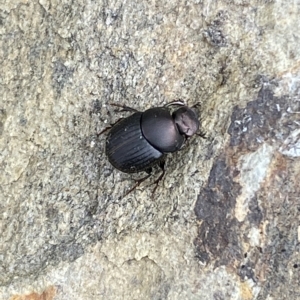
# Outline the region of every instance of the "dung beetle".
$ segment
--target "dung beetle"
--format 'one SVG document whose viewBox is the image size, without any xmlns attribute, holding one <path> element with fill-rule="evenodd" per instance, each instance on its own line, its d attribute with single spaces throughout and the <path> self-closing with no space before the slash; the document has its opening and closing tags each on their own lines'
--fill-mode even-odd
<svg viewBox="0 0 300 300">
<path fill-rule="evenodd" d="M 130 111 L 134 113 L 131 116 L 118 120 L 114 125 L 103 130 L 100 134 L 110 129 L 106 139 L 106 155 L 110 163 L 117 169 L 126 173 L 137 173 L 143 171 L 148 172 L 147 176 L 136 181 L 136 184 L 123 196 L 127 195 L 151 175 L 152 166 L 159 164 L 163 172 L 155 182 L 156 185 L 152 193 L 154 193 L 160 180 L 163 178 L 165 172 L 164 165 L 165 155 L 180 150 L 188 138 L 197 133 L 200 124 L 199 119 L 194 107 L 190 108 L 180 101 L 174 101 L 162 107 L 155 107 L 142 112 L 135 109 L 117 104 L 110 104 L 114 106 L 121 107 L 123 111 Z M 169 106 L 174 105 L 181 106 L 171 114 Z M 199 132 L 198 135 L 205 137 L 204 133 Z"/>
</svg>

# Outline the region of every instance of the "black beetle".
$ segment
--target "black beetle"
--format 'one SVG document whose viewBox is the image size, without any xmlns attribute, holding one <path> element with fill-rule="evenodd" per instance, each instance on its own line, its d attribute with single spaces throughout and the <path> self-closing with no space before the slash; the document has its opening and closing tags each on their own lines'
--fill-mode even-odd
<svg viewBox="0 0 300 300">
<path fill-rule="evenodd" d="M 106 154 L 110 163 L 117 169 L 126 173 L 135 173 L 145 171 L 149 174 L 145 177 L 140 179 L 136 183 L 124 196 L 128 194 L 151 175 L 151 167 L 156 164 L 161 165 L 162 173 L 155 182 L 156 186 L 152 193 L 154 193 L 157 187 L 158 183 L 164 175 L 164 160 L 165 154 L 180 150 L 187 139 L 196 133 L 199 129 L 200 122 L 196 113 L 194 107 L 190 108 L 180 101 L 174 101 L 163 107 L 155 107 L 142 112 L 129 107 L 116 104 L 111 104 L 123 108 L 123 111 L 129 111 L 134 112 L 131 116 L 121 119 L 111 126 L 103 130 L 100 134 L 109 129 L 111 129 L 107 136 L 106 143 Z M 171 114 L 169 107 L 166 107 L 172 105 L 179 105 L 180 107 Z M 206 137 L 201 131 L 198 135 Z"/>
</svg>

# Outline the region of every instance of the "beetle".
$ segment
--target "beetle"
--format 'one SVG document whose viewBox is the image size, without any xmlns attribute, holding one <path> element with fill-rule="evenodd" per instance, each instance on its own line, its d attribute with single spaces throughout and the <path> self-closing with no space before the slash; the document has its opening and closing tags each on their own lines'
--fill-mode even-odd
<svg viewBox="0 0 300 300">
<path fill-rule="evenodd" d="M 152 193 L 154 194 L 158 184 L 165 174 L 164 163 L 166 154 L 179 151 L 182 147 L 187 139 L 195 134 L 199 131 L 200 122 L 194 106 L 190 108 L 181 101 L 174 101 L 162 107 L 154 107 L 142 112 L 130 107 L 117 104 L 110 104 L 114 106 L 121 107 L 123 111 L 130 111 L 134 113 L 128 117 L 120 119 L 116 123 L 100 132 L 100 134 L 110 129 L 106 139 L 106 148 L 105 153 L 110 163 L 117 169 L 126 173 L 136 173 L 144 171 L 149 175 L 136 181 L 136 184 L 123 196 L 126 196 L 151 175 L 152 167 L 157 164 L 161 167 L 162 173 L 154 183 L 156 185 Z M 180 106 L 172 114 L 169 107 L 173 105 Z M 205 134 L 200 131 L 198 135 L 205 138 Z"/>
</svg>

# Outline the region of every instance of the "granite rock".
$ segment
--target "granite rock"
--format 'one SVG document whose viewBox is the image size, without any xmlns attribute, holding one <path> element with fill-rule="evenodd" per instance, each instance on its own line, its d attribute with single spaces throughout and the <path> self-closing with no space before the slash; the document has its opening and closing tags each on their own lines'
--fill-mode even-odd
<svg viewBox="0 0 300 300">
<path fill-rule="evenodd" d="M 0 87 L 0 239 L 0 299 L 243 299 L 300 299 L 300 206 L 299 202 L 300 152 L 300 27 L 299 18 L 300 2 L 245 0 L 219 1 L 202 0 L 180 1 L 135 1 L 5 0 L 0 3 L 0 58 L 1 64 Z M 112 168 L 105 156 L 105 135 L 97 135 L 100 131 L 127 113 L 116 113 L 111 103 L 117 103 L 143 110 L 153 106 L 160 106 L 174 99 L 181 99 L 191 105 L 201 102 L 201 125 L 208 138 L 192 138 L 183 150 L 168 157 L 166 175 L 153 197 L 149 186 L 155 179 L 157 173 L 126 197 L 121 197 L 140 176 L 124 174 Z"/>
</svg>

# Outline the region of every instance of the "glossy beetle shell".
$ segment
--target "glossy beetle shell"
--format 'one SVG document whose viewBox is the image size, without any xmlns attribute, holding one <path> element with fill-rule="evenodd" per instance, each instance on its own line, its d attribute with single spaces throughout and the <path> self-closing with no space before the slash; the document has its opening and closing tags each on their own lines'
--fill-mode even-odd
<svg viewBox="0 0 300 300">
<path fill-rule="evenodd" d="M 150 167 L 162 158 L 163 153 L 154 148 L 144 137 L 141 128 L 141 119 L 142 113 L 138 112 L 120 121 L 113 126 L 108 135 L 106 141 L 106 154 L 110 162 L 113 166 L 121 171 L 128 173 L 133 173 L 143 171 Z"/>
<path fill-rule="evenodd" d="M 171 115 L 169 109 L 165 107 L 157 107 L 149 109 L 144 112 L 136 112 L 132 115 L 116 123 L 111 129 L 106 140 L 106 154 L 111 164 L 119 170 L 128 173 L 134 173 L 142 171 L 146 171 L 163 159 L 164 154 L 180 150 L 186 139 L 197 131 L 199 127 L 199 122 L 197 114 L 191 109 L 186 106 L 182 106 Z"/>
</svg>

